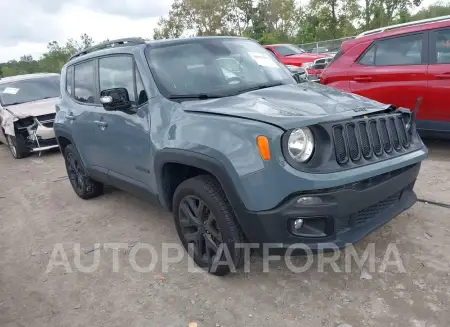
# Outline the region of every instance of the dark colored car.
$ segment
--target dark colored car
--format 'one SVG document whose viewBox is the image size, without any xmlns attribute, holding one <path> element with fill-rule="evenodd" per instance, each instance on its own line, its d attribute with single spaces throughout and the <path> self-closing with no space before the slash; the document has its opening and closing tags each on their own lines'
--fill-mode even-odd
<svg viewBox="0 0 450 327">
<path fill-rule="evenodd" d="M 323 73 L 321 77 L 321 83 L 346 91 L 355 93 L 385 103 L 392 103 L 398 106 L 413 109 L 419 97 L 423 99 L 418 115 L 418 130 L 425 135 L 450 137 L 450 103 L 449 99 L 450 77 L 450 16 L 441 17 L 386 27 L 363 33 L 356 38 L 343 43 L 339 52 Z"/>
<path fill-rule="evenodd" d="M 297 84 L 286 67 L 267 54 L 266 50 L 253 40 L 230 37 L 206 37 L 153 41 L 130 39 L 112 41 L 77 54 L 63 67 L 61 75 L 61 102 L 58 106 L 54 128 L 73 189 L 83 199 L 99 196 L 105 183 L 131 192 L 172 212 L 179 237 L 186 248 L 192 246 L 194 261 L 214 274 L 221 275 L 230 272 L 230 265 L 214 265 L 225 257 L 237 267 L 242 263 L 244 252 L 237 244 L 248 243 L 279 243 L 284 247 L 303 242 L 313 249 L 334 245 L 340 247 L 357 241 L 414 204 L 416 200 L 413 188 L 421 163 L 427 156 L 427 150 L 415 130 L 414 116 L 408 111 L 314 83 Z"/>
</svg>

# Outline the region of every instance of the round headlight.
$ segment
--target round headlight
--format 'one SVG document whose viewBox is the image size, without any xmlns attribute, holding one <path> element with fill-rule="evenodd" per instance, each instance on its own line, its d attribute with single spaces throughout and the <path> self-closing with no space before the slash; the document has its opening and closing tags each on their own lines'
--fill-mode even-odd
<svg viewBox="0 0 450 327">
<path fill-rule="evenodd" d="M 312 133 L 310 129 L 306 127 L 302 128 L 296 129 L 292 131 L 289 137 L 287 146 L 289 154 L 293 159 L 299 162 L 304 162 L 308 161 L 311 157 L 313 153 L 314 149 L 314 138 Z"/>
</svg>

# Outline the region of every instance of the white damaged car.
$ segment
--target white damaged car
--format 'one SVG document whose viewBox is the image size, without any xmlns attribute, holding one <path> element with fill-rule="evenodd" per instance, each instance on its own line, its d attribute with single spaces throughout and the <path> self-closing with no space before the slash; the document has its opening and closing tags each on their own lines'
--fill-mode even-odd
<svg viewBox="0 0 450 327">
<path fill-rule="evenodd" d="M 14 158 L 18 159 L 23 158 L 34 152 L 40 152 L 59 147 L 58 146 L 53 129 L 53 125 L 55 117 L 55 105 L 59 102 L 60 90 L 60 74 L 41 73 L 15 76 L 0 79 L 0 143 L 4 143 L 8 145 Z"/>
</svg>

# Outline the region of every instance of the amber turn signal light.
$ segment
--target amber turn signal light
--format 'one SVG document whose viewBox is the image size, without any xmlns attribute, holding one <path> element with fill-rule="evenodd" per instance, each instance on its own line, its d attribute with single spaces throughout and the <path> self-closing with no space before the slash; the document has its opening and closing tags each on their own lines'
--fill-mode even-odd
<svg viewBox="0 0 450 327">
<path fill-rule="evenodd" d="M 265 136 L 258 136 L 257 139 L 258 146 L 261 156 L 264 160 L 270 160 L 271 158 L 271 156 L 269 142 L 268 138 Z"/>
</svg>

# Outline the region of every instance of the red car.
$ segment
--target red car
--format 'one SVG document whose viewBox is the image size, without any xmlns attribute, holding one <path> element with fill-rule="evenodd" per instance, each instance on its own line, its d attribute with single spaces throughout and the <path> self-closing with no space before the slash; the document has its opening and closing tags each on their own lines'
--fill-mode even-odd
<svg viewBox="0 0 450 327">
<path fill-rule="evenodd" d="M 321 83 L 343 90 L 361 95 L 384 103 L 393 104 L 397 106 L 413 109 L 419 97 L 424 97 L 417 116 L 419 120 L 417 126 L 423 135 L 448 137 L 450 133 L 450 15 L 431 19 L 396 25 L 365 32 L 353 39 L 343 43 L 341 49 L 321 75 Z"/>
<path fill-rule="evenodd" d="M 332 59 L 333 57 L 329 55 L 325 54 L 315 53 L 307 53 L 302 49 L 292 44 L 275 44 L 271 45 L 265 45 L 264 47 L 269 51 L 276 55 L 282 63 L 288 66 L 290 65 L 295 66 L 301 67 L 307 69 L 308 74 L 310 79 L 318 79 L 321 74 L 323 70 Z"/>
</svg>

